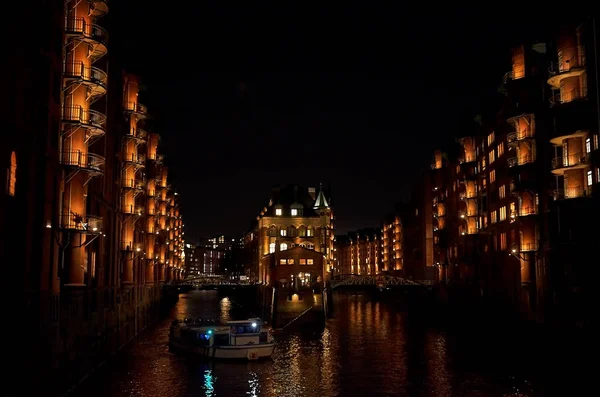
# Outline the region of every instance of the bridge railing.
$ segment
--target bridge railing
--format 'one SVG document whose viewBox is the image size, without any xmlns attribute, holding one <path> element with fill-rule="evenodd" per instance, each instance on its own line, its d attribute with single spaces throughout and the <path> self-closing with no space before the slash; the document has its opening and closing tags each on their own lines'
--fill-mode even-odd
<svg viewBox="0 0 600 397">
<path fill-rule="evenodd" d="M 332 289 L 344 285 L 367 286 L 413 286 L 422 285 L 421 283 L 415 282 L 404 278 L 386 275 L 343 275 L 339 276 L 336 276 L 331 282 Z"/>
</svg>

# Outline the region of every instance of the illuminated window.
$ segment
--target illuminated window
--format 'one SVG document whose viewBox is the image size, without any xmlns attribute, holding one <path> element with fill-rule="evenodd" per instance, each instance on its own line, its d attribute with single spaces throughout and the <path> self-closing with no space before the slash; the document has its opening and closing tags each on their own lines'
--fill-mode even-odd
<svg viewBox="0 0 600 397">
<path fill-rule="evenodd" d="M 306 236 L 310 237 L 314 236 L 314 234 L 312 228 L 307 228 L 306 232 Z"/>
<path fill-rule="evenodd" d="M 302 265 L 306 265 L 306 259 L 299 259 L 299 264 Z"/>
<path fill-rule="evenodd" d="M 504 186 L 503 184 L 501 187 L 500 185 L 499 192 L 499 197 L 500 199 L 505 198 L 506 188 L 505 184 Z"/>
<path fill-rule="evenodd" d="M 298 210 L 296 209 L 291 209 L 291 215 L 293 216 L 297 216 L 298 214 Z"/>
<path fill-rule="evenodd" d="M 591 138 L 587 137 L 589 138 L 586 138 L 585 145 L 586 149 L 586 153 L 591 153 L 592 150 L 591 145 Z"/>
<path fill-rule="evenodd" d="M 488 143 L 488 146 L 490 146 L 494 143 L 495 139 L 495 133 L 493 132 L 489 134 L 487 139 Z"/>
<path fill-rule="evenodd" d="M 489 164 L 492 164 L 495 160 L 495 152 L 493 148 L 489 153 Z"/>
<path fill-rule="evenodd" d="M 506 206 L 504 206 L 500 208 L 500 221 L 502 221 L 506 219 Z"/>
<path fill-rule="evenodd" d="M 313 265 L 314 263 L 313 259 L 307 259 L 307 265 Z"/>
<path fill-rule="evenodd" d="M 285 265 L 287 264 L 287 260 L 285 259 L 280 259 L 280 265 Z"/>
<path fill-rule="evenodd" d="M 498 146 L 498 158 L 502 156 L 504 153 L 504 143 L 500 143 Z"/>
<path fill-rule="evenodd" d="M 280 231 L 280 235 L 283 236 L 287 236 L 287 230 L 285 229 L 281 229 Z"/>
<path fill-rule="evenodd" d="M 496 212 L 495 210 L 491 212 L 491 222 L 492 224 L 497 222 L 497 210 Z"/>
<path fill-rule="evenodd" d="M 597 183 L 600 182 L 600 168 L 596 168 L 596 179 Z"/>
<path fill-rule="evenodd" d="M 269 246 L 269 253 L 274 253 L 276 248 L 276 244 L 274 243 L 270 243 Z"/>
<path fill-rule="evenodd" d="M 293 265 L 295 262 L 296 261 L 292 258 L 291 258 L 287 260 L 289 265 Z"/>
<path fill-rule="evenodd" d="M 592 171 L 590 170 L 588 171 L 587 172 L 587 185 L 590 186 L 594 183 L 593 182 Z"/>
<path fill-rule="evenodd" d="M 495 170 L 491 170 L 490 173 L 490 183 L 494 183 L 496 178 L 495 177 Z"/>
<path fill-rule="evenodd" d="M 282 209 L 280 208 L 276 208 L 275 211 L 276 216 L 281 216 L 282 214 Z"/>
<path fill-rule="evenodd" d="M 283 251 L 284 251 L 288 249 L 288 245 L 285 243 L 281 243 L 280 246 L 280 250 Z"/>
<path fill-rule="evenodd" d="M 11 154 L 10 167 L 7 171 L 7 194 L 13 196 L 15 195 L 16 181 L 17 161 L 16 157 L 16 153 L 13 151 Z"/>
</svg>

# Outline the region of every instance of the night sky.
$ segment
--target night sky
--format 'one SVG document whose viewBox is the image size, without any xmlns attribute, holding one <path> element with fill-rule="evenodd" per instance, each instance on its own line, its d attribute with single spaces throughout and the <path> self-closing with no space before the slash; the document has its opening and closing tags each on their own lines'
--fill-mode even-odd
<svg viewBox="0 0 600 397">
<path fill-rule="evenodd" d="M 233 8 L 220 1 L 184 2 L 171 3 L 129 0 L 111 5 L 111 52 L 142 77 L 146 89 L 140 96 L 154 118 L 172 174 L 172 181 L 181 194 L 187 239 L 223 233 L 240 236 L 259 211 L 273 184 L 298 183 L 305 186 L 331 183 L 339 233 L 379 224 L 382 216 L 396 202 L 406 198 L 417 172 L 430 162 L 432 149 L 457 137 L 457 124 L 477 112 L 480 95 L 493 95 L 510 65 L 509 49 L 519 35 L 540 33 L 542 16 L 523 15 L 520 19 L 510 4 L 504 2 L 507 12 L 499 15 L 473 9 L 461 10 L 423 8 L 403 9 L 375 8 L 363 1 L 361 7 L 301 8 L 288 5 Z"/>
</svg>

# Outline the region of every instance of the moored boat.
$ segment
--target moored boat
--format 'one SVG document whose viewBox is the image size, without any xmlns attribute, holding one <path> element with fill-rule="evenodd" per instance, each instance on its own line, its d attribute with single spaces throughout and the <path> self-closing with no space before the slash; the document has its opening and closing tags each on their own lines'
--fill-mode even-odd
<svg viewBox="0 0 600 397">
<path fill-rule="evenodd" d="M 170 347 L 176 350 L 191 353 L 210 358 L 227 359 L 244 359 L 253 360 L 270 357 L 274 351 L 275 343 L 271 329 L 258 318 L 252 318 L 247 320 L 231 321 L 221 324 L 211 320 L 201 319 L 196 320 L 192 319 L 174 320 L 171 326 L 169 338 Z"/>
</svg>

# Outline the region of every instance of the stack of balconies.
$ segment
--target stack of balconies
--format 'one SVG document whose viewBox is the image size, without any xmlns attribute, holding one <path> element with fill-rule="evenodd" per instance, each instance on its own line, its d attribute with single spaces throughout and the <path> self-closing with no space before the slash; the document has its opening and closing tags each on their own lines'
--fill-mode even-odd
<svg viewBox="0 0 600 397">
<path fill-rule="evenodd" d="M 93 109 L 93 104 L 106 94 L 107 86 L 107 73 L 98 66 L 97 61 L 107 54 L 108 33 L 97 24 L 98 19 L 109 11 L 104 0 L 91 0 L 85 1 L 67 0 L 64 33 L 64 46 L 62 92 L 62 111 L 60 135 L 60 162 L 64 168 L 61 201 L 60 227 L 66 234 L 65 240 L 70 248 L 66 251 L 64 260 L 68 267 L 64 285 L 81 286 L 85 284 L 86 258 L 86 247 L 96 238 L 102 234 L 102 219 L 94 214 L 87 214 L 87 196 L 88 184 L 91 179 L 104 174 L 105 157 L 99 153 L 94 153 L 94 143 L 106 133 L 106 115 L 100 111 Z"/>
</svg>

